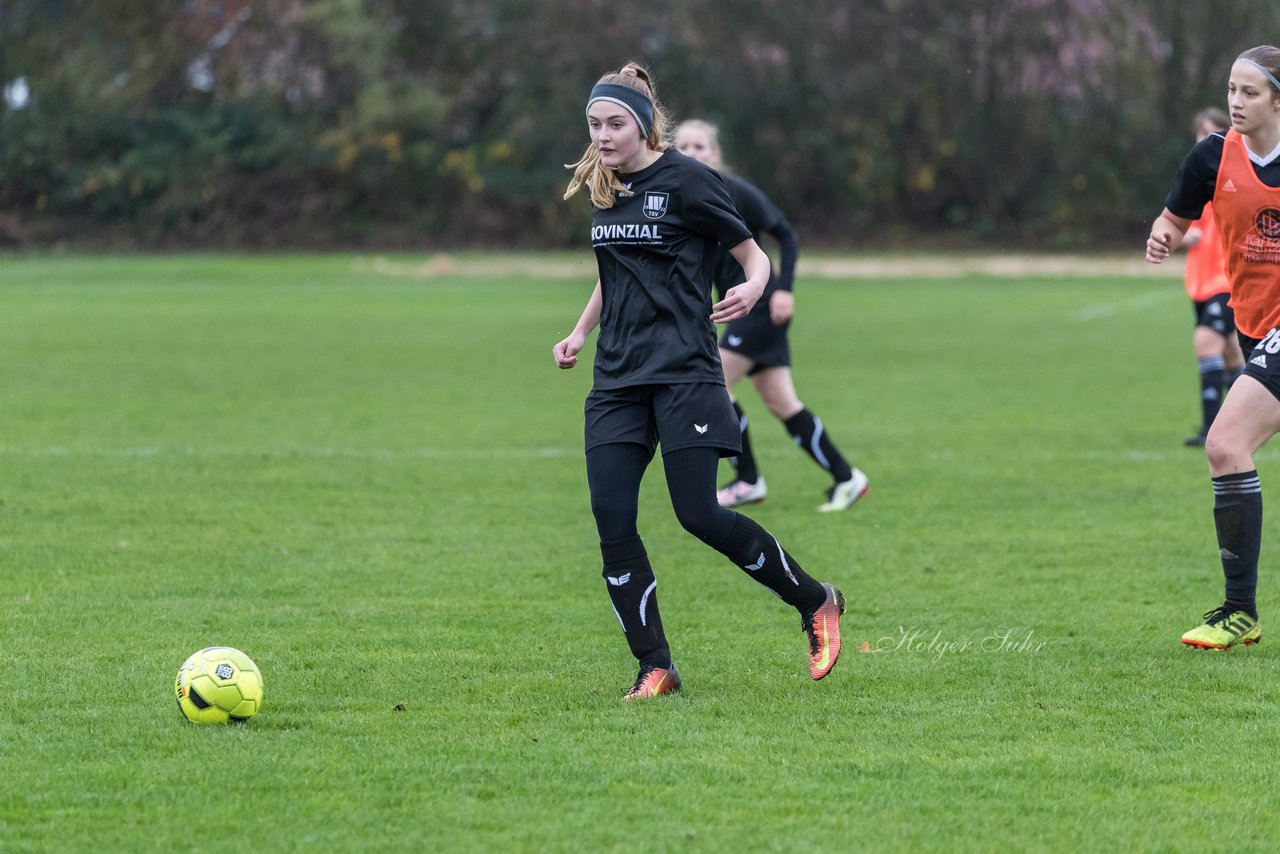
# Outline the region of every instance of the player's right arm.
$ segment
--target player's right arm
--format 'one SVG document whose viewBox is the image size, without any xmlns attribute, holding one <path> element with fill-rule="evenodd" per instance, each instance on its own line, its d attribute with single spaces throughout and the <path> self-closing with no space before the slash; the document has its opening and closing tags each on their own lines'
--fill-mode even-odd
<svg viewBox="0 0 1280 854">
<path fill-rule="evenodd" d="M 590 332 L 598 325 L 602 305 L 601 284 L 598 279 L 595 287 L 580 318 L 570 335 L 553 346 L 553 356 L 558 367 L 562 369 L 570 369 L 577 364 L 577 354 L 581 351 Z"/>
<path fill-rule="evenodd" d="M 1169 254 L 1179 246 L 1192 221 L 1174 214 L 1166 207 L 1154 222 L 1146 246 L 1146 260 L 1154 264 L 1162 263 Z"/>
<path fill-rule="evenodd" d="M 1164 208 L 1153 224 L 1146 248 L 1146 259 L 1153 264 L 1162 263 L 1181 243 L 1192 223 L 1201 216 L 1205 205 L 1212 200 L 1215 191 L 1224 140 L 1223 133 L 1213 133 L 1198 142 L 1185 157 L 1175 178 L 1173 186 L 1164 201 Z M 1174 208 L 1189 217 L 1173 213 Z"/>
</svg>

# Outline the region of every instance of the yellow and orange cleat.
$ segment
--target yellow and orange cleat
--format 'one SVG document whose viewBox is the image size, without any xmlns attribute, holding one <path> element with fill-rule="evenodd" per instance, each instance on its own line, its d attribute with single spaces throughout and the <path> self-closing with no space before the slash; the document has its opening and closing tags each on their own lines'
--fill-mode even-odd
<svg viewBox="0 0 1280 854">
<path fill-rule="evenodd" d="M 629 701 L 654 697 L 664 694 L 680 691 L 681 685 L 681 679 L 674 665 L 667 668 L 657 667 L 642 667 L 633 685 L 624 695 L 624 700 Z"/>
<path fill-rule="evenodd" d="M 841 591 L 832 585 L 824 583 L 823 587 L 826 591 L 826 597 L 823 603 L 813 614 L 802 616 L 802 626 L 809 639 L 810 651 L 810 668 L 811 678 L 816 681 L 825 677 L 835 665 L 839 657 L 841 646 L 839 620 L 845 609 L 845 600 Z"/>
<path fill-rule="evenodd" d="M 1237 645 L 1249 646 L 1261 642 L 1261 629 L 1259 618 L 1225 604 L 1204 614 L 1205 623 L 1183 634 L 1180 640 L 1183 644 L 1201 649 L 1229 650 Z"/>
</svg>

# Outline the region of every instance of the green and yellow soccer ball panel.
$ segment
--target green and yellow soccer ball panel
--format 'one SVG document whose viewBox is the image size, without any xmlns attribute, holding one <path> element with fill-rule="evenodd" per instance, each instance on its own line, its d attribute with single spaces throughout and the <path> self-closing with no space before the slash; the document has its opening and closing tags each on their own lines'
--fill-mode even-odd
<svg viewBox="0 0 1280 854">
<path fill-rule="evenodd" d="M 175 682 L 175 690 L 178 706 L 187 720 L 201 724 L 220 724 L 246 721 L 260 710 L 263 702 L 263 681 L 257 666 L 245 653 L 230 647 L 216 646 L 199 650 L 188 658 L 179 669 Z"/>
</svg>

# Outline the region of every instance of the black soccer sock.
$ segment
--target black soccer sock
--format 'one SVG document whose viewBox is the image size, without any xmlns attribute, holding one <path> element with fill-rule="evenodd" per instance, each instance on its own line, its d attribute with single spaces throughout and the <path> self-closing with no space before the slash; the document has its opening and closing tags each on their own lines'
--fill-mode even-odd
<svg viewBox="0 0 1280 854">
<path fill-rule="evenodd" d="M 736 520 L 728 540 L 716 548 L 754 579 L 772 591 L 785 602 L 803 613 L 811 612 L 823 604 L 826 593 L 820 583 L 806 573 L 791 555 L 784 550 L 773 536 L 750 518 L 735 512 Z"/>
<path fill-rule="evenodd" d="M 848 463 L 831 441 L 820 419 L 815 416 L 808 409 L 803 409 L 783 423 L 797 445 L 812 457 L 821 467 L 829 472 L 837 483 L 848 481 L 852 478 L 852 472 Z"/>
<path fill-rule="evenodd" d="M 1221 407 L 1225 382 L 1225 366 L 1222 356 L 1208 356 L 1199 359 L 1198 363 L 1201 387 L 1201 399 L 1203 423 L 1203 431 L 1207 432 Z"/>
<path fill-rule="evenodd" d="M 1255 600 L 1263 516 L 1263 506 L 1261 488 L 1256 470 L 1212 478 L 1215 499 L 1214 514 L 1216 531 L 1225 580 L 1225 600 L 1256 615 Z"/>
<path fill-rule="evenodd" d="M 739 403 L 735 400 L 732 405 L 739 421 L 742 451 L 735 457 L 731 458 L 731 463 L 735 468 L 737 479 L 753 485 L 758 481 L 760 475 L 750 442 L 747 418 Z"/>
<path fill-rule="evenodd" d="M 600 543 L 603 560 L 603 573 L 613 608 L 620 622 L 632 653 L 641 664 L 662 667 L 671 667 L 671 653 L 663 629 L 656 597 L 656 581 L 641 538 L 637 536 L 624 540 Z"/>
</svg>

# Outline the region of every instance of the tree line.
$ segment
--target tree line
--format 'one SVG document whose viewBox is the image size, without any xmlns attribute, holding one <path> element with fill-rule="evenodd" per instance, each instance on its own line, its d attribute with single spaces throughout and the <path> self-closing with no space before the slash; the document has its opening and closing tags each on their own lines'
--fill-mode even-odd
<svg viewBox="0 0 1280 854">
<path fill-rule="evenodd" d="M 0 0 L 0 244 L 136 247 L 581 247 L 590 213 L 581 200 L 561 201 L 567 170 L 587 142 L 583 109 L 590 84 L 628 59 L 644 61 L 656 75 L 660 97 L 677 119 L 699 117 L 720 124 L 727 163 L 767 191 L 812 245 L 840 246 L 1077 248 L 1134 244 L 1158 211 L 1174 171 L 1191 143 L 1190 117 L 1203 106 L 1223 103 L 1232 58 L 1248 46 L 1280 38 L 1280 6 L 1271 0 L 1195 4 L 1177 0 L 689 0 L 634 3 L 584 0 Z"/>
</svg>

